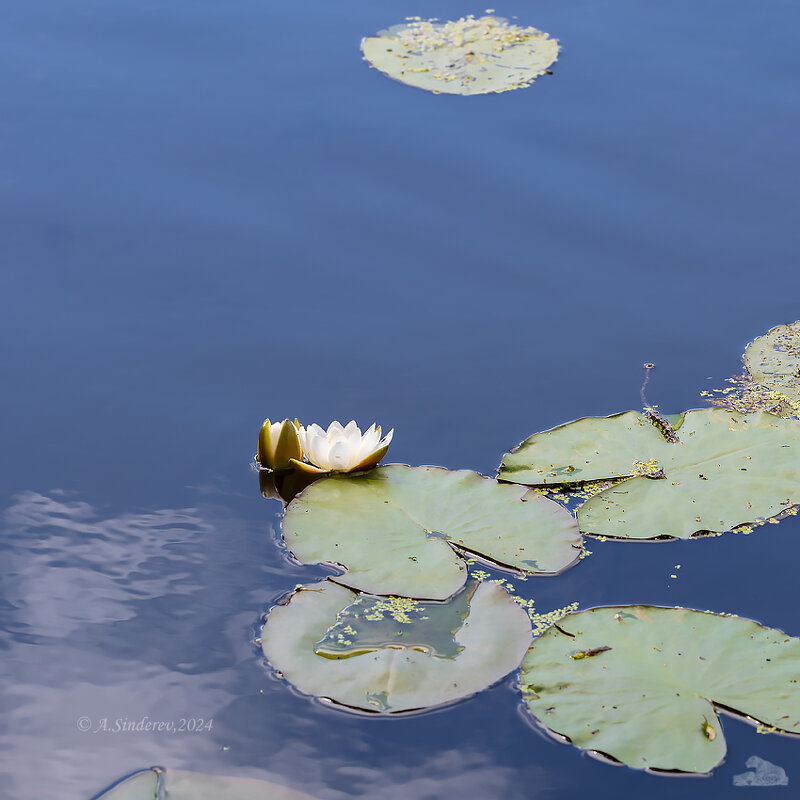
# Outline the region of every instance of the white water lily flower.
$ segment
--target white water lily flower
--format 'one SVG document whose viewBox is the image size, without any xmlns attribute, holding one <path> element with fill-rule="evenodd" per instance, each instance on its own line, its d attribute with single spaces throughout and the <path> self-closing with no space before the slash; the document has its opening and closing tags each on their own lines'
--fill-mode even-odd
<svg viewBox="0 0 800 800">
<path fill-rule="evenodd" d="M 344 427 L 337 421 L 333 421 L 326 431 L 317 424 L 312 424 L 306 428 L 300 427 L 298 432 L 301 445 L 308 463 L 304 463 L 299 460 L 292 461 L 294 466 L 305 471 L 318 473 L 345 472 L 370 469 L 376 465 L 386 453 L 393 434 L 393 429 L 381 439 L 381 427 L 374 424 L 363 434 L 355 421 L 351 421 Z"/>
<path fill-rule="evenodd" d="M 259 433 L 257 459 L 261 466 L 276 471 L 291 469 L 294 461 L 303 458 L 303 451 L 299 436 L 300 426 L 297 420 L 293 422 L 287 419 L 272 423 L 266 418 Z"/>
</svg>

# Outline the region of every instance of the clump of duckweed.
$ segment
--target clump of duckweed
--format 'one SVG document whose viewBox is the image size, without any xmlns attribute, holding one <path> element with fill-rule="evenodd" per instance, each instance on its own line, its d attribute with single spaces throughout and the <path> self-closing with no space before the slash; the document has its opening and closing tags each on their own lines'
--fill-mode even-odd
<svg viewBox="0 0 800 800">
<path fill-rule="evenodd" d="M 420 602 L 411 598 L 392 596 L 385 600 L 375 601 L 364 615 L 364 618 L 369 621 L 382 621 L 387 615 L 396 622 L 407 624 L 412 623 L 411 614 L 420 610 L 421 606 Z"/>
<path fill-rule="evenodd" d="M 797 515 L 800 508 L 796 505 L 787 505 L 786 509 L 773 517 L 757 520 L 751 523 L 747 523 L 733 528 L 733 532 L 747 535 L 751 533 L 758 527 L 768 524 L 778 524 L 779 521 L 789 516 L 793 516 Z"/>
<path fill-rule="evenodd" d="M 756 727 L 756 732 L 759 734 L 766 734 L 778 732 L 778 728 L 774 726 L 770 726 L 759 723 Z"/>
<path fill-rule="evenodd" d="M 480 582 L 487 582 L 492 584 L 501 586 L 511 593 L 516 591 L 515 585 L 503 578 L 499 578 L 493 579 L 490 574 L 484 570 L 475 570 L 470 573 L 471 577 Z"/>
<path fill-rule="evenodd" d="M 419 601 L 409 598 L 393 596 L 384 599 L 361 596 L 348 606 L 337 613 L 335 621 L 326 633 L 327 645 L 338 649 L 356 646 L 363 633 L 353 627 L 363 620 L 369 623 L 383 622 L 391 620 L 402 625 L 407 625 L 430 619 L 424 612 L 425 608 Z"/>
<path fill-rule="evenodd" d="M 481 582 L 488 582 L 503 587 L 512 593 L 512 599 L 526 611 L 532 623 L 534 637 L 538 636 L 565 616 L 577 610 L 580 603 L 574 602 L 564 607 L 541 613 L 536 610 L 535 600 L 522 597 L 516 593 L 516 587 L 510 582 L 502 578 L 492 578 L 490 574 L 484 570 L 477 570 L 470 573 L 471 577 Z"/>
<path fill-rule="evenodd" d="M 402 46 L 415 53 L 419 53 L 451 47 L 461 47 L 483 41 L 493 41 L 495 49 L 499 52 L 512 48 L 531 38 L 546 38 L 547 35 L 531 27 L 520 27 L 494 15 L 477 18 L 471 14 L 454 21 L 424 20 L 419 17 L 406 17 L 407 25 L 397 27 L 394 31 L 395 40 Z"/>
<path fill-rule="evenodd" d="M 533 634 L 536 638 L 549 628 L 556 624 L 567 615 L 577 610 L 579 605 L 578 602 L 574 602 L 564 607 L 541 613 L 535 611 L 534 600 L 529 600 L 527 604 L 519 603 L 525 606 L 533 626 Z"/>
<path fill-rule="evenodd" d="M 357 632 L 351 625 L 346 625 L 337 632 L 336 637 L 337 643 L 343 646 L 351 646 L 353 643 L 353 637 L 357 636 Z"/>
<path fill-rule="evenodd" d="M 572 484 L 552 485 L 532 487 L 534 491 L 560 503 L 572 511 L 595 495 L 621 482 L 621 480 L 601 480 L 597 481 L 590 481 L 578 484 Z M 655 469 L 660 469 L 655 461 L 651 460 Z M 634 466 L 641 464 L 644 469 L 647 465 L 636 461 Z"/>
<path fill-rule="evenodd" d="M 701 391 L 700 395 L 712 405 L 747 414 L 759 411 L 765 411 L 784 418 L 800 417 L 800 403 L 783 393 L 773 386 L 756 382 L 747 373 L 726 379 L 731 386 L 721 389 L 707 390 Z"/>
<path fill-rule="evenodd" d="M 647 462 L 637 461 L 633 461 L 633 471 L 630 475 L 640 477 L 661 478 L 665 476 L 663 470 L 656 460 L 651 458 Z"/>
</svg>

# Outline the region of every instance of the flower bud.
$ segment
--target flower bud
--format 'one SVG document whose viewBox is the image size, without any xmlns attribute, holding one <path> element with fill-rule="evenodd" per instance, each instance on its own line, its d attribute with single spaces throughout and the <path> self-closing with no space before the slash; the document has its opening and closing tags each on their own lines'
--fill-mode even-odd
<svg viewBox="0 0 800 800">
<path fill-rule="evenodd" d="M 258 442 L 257 460 L 262 467 L 276 471 L 280 471 L 292 468 L 291 459 L 303 460 L 303 451 L 298 433 L 299 422 L 286 419 L 281 422 L 272 423 L 266 418 L 260 430 Z"/>
</svg>

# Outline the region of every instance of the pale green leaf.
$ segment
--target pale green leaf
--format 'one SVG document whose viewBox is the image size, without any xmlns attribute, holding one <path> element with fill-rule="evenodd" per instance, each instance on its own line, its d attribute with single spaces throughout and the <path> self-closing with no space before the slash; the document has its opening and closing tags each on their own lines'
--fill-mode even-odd
<svg viewBox="0 0 800 800">
<path fill-rule="evenodd" d="M 605 754 L 632 767 L 707 773 L 723 760 L 726 748 L 717 709 L 731 710 L 780 731 L 800 734 L 800 640 L 743 618 L 682 609 L 645 606 L 624 606 L 594 609 L 570 614 L 536 640 L 522 662 L 521 685 L 526 705 L 544 727 L 569 738 L 577 747 Z"/>
<path fill-rule="evenodd" d="M 800 321 L 791 324 L 777 326 L 763 336 L 757 338 L 747 346 L 744 356 L 744 362 L 753 381 L 763 386 L 767 390 L 774 391 L 786 397 L 795 414 L 800 406 Z"/>
<path fill-rule="evenodd" d="M 528 438 L 515 453 L 505 455 L 499 478 L 532 485 L 553 485 L 612 478 L 626 478 L 587 500 L 577 511 L 578 526 L 585 533 L 623 538 L 689 537 L 698 532 L 722 532 L 786 514 L 800 501 L 800 423 L 762 412 L 747 416 L 722 409 L 691 410 L 673 422 L 679 441 L 672 444 L 640 414 L 629 412 L 606 418 L 586 418 Z"/>
<path fill-rule="evenodd" d="M 283 523 L 283 538 L 301 563 L 329 562 L 341 565 L 347 572 L 336 580 L 349 586 L 375 594 L 444 599 L 463 586 L 468 572 L 461 551 L 478 554 L 501 565 L 529 573 L 554 574 L 577 562 L 581 549 L 581 538 L 574 519 L 562 506 L 522 487 L 504 484 L 469 471 L 450 471 L 439 468 L 392 465 L 357 475 L 334 476 L 316 481 L 289 504 Z"/>
<path fill-rule="evenodd" d="M 362 49 L 365 59 L 388 76 L 404 83 L 433 92 L 465 95 L 501 92 L 528 86 L 557 60 L 559 49 L 558 42 L 535 28 L 518 26 L 498 17 L 488 16 L 477 19 L 471 16 L 448 22 L 414 20 L 391 28 L 363 40 Z"/>
<path fill-rule="evenodd" d="M 406 598 L 370 598 L 366 606 L 354 607 L 360 597 L 352 591 L 329 580 L 297 589 L 288 604 L 273 607 L 262 630 L 262 646 L 266 658 L 283 677 L 304 693 L 326 698 L 349 708 L 386 713 L 416 710 L 445 704 L 475 694 L 517 668 L 530 642 L 531 628 L 527 614 L 500 585 L 488 583 L 468 587 L 449 601 L 420 603 Z M 382 602 L 383 617 L 375 620 L 375 602 Z M 438 614 L 441 619 L 426 627 L 425 618 Z M 343 646 L 331 647 L 331 641 L 344 639 Z M 387 632 L 396 634 L 386 643 Z M 464 598 L 469 599 L 465 615 Z"/>
</svg>

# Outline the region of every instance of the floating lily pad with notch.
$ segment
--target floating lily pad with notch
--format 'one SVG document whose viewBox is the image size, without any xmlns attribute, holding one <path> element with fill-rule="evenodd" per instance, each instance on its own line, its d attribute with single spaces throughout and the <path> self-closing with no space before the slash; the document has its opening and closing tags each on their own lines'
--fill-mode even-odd
<svg viewBox="0 0 800 800">
<path fill-rule="evenodd" d="M 708 773 L 725 758 L 726 746 L 717 711 L 731 711 L 781 732 L 800 734 L 800 640 L 743 618 L 684 609 L 637 605 L 597 608 L 568 615 L 534 642 L 523 661 L 520 683 L 527 707 L 541 724 L 581 748 L 602 753 L 632 767 L 700 773 Z"/>
<path fill-rule="evenodd" d="M 753 381 L 779 393 L 787 397 L 795 412 L 800 404 L 800 321 L 785 325 L 777 326 L 764 335 L 756 339 L 747 346 L 744 356 L 744 362 Z"/>
<path fill-rule="evenodd" d="M 282 676 L 304 693 L 329 699 L 347 708 L 384 713 L 394 713 L 434 707 L 467 697 L 489 686 L 517 668 L 530 643 L 531 625 L 527 614 L 500 585 L 486 583 L 469 585 L 449 601 L 421 603 L 404 598 L 367 598 L 329 580 L 297 589 L 287 605 L 273 607 L 262 629 L 262 648 L 267 659 Z"/>
<path fill-rule="evenodd" d="M 722 409 L 693 410 L 667 420 L 679 439 L 673 443 L 644 415 L 631 411 L 605 418 L 588 417 L 530 437 L 515 452 L 505 455 L 499 473 L 500 479 L 528 485 L 551 486 L 600 480 L 623 479 L 587 500 L 577 511 L 577 520 L 582 533 L 629 539 L 666 537 L 687 538 L 700 532 L 722 532 L 784 514 L 800 501 L 800 423 L 762 412 L 747 416 Z"/>
<path fill-rule="evenodd" d="M 441 468 L 391 465 L 357 475 L 332 476 L 313 483 L 289 504 L 283 523 L 283 538 L 296 558 L 303 563 L 329 562 L 341 565 L 347 572 L 336 580 L 359 590 L 376 594 L 437 599 L 447 598 L 464 585 L 468 572 L 462 553 L 475 554 L 506 567 L 532 574 L 555 574 L 574 564 L 580 556 L 581 540 L 574 518 L 560 505 L 522 487 L 499 483 L 471 471 L 449 471 Z"/>
<path fill-rule="evenodd" d="M 436 93 L 468 95 L 507 91 L 528 86 L 558 59 L 559 43 L 535 28 L 515 25 L 502 18 L 490 16 L 480 18 L 468 17 L 446 22 L 415 20 L 390 28 L 362 41 L 362 50 L 365 58 L 371 65 L 395 80 Z"/>
</svg>

